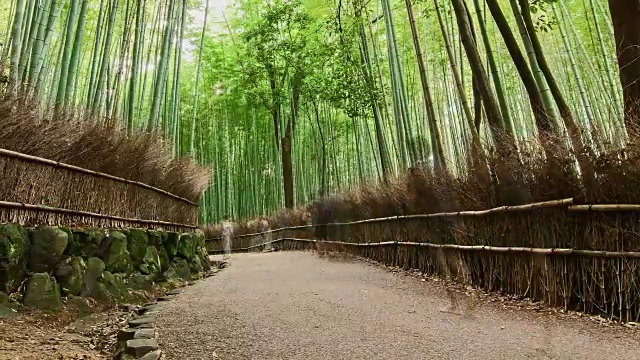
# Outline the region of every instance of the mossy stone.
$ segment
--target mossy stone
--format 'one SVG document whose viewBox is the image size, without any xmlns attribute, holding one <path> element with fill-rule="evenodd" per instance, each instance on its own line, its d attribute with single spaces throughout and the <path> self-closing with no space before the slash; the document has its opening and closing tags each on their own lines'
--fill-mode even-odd
<svg viewBox="0 0 640 360">
<path fill-rule="evenodd" d="M 167 269 L 163 273 L 163 278 L 168 281 L 173 280 L 179 279 L 180 278 L 177 272 L 176 266 L 174 262 L 170 263 Z"/>
<path fill-rule="evenodd" d="M 94 257 L 88 259 L 86 268 L 81 296 L 86 297 L 92 297 L 97 299 L 102 297 L 101 290 L 99 284 L 102 280 L 104 275 L 105 267 L 105 263 L 101 259 Z"/>
<path fill-rule="evenodd" d="M 190 267 L 188 262 L 184 259 L 177 259 L 175 262 L 176 267 L 176 271 L 179 277 L 184 280 L 187 281 L 192 280 L 191 268 Z"/>
<path fill-rule="evenodd" d="M 161 262 L 158 251 L 155 246 L 147 246 L 146 251 L 144 258 L 144 264 L 148 266 L 148 274 L 155 276 L 161 272 Z"/>
<path fill-rule="evenodd" d="M 0 290 L 9 293 L 16 291 L 26 276 L 27 262 L 30 243 L 29 238 L 28 231 L 19 225 L 15 224 L 2 224 L 0 227 Z"/>
<path fill-rule="evenodd" d="M 148 233 L 148 243 L 149 245 L 153 245 L 157 247 L 161 247 L 167 239 L 168 235 L 166 232 L 159 230 L 148 230 L 147 235 Z"/>
<path fill-rule="evenodd" d="M 103 245 L 106 245 L 103 259 L 107 270 L 113 273 L 131 273 L 132 269 L 132 261 L 127 244 L 127 238 L 121 231 L 110 231 L 103 241 Z"/>
<path fill-rule="evenodd" d="M 163 272 L 167 270 L 170 262 L 169 256 L 168 256 L 165 248 L 164 247 L 160 247 L 158 251 L 159 259 L 160 259 L 161 271 L 163 271 Z"/>
<path fill-rule="evenodd" d="M 201 247 L 197 249 L 197 256 L 200 260 L 204 271 L 207 271 L 211 269 L 211 264 L 209 258 L 209 256 L 205 248 Z"/>
<path fill-rule="evenodd" d="M 46 273 L 36 273 L 27 280 L 24 297 L 23 301 L 25 305 L 34 307 L 43 310 L 57 310 L 61 308 L 62 303 L 59 289 L 55 278 Z"/>
<path fill-rule="evenodd" d="M 168 256 L 171 260 L 176 256 L 178 249 L 178 248 L 180 241 L 180 234 L 173 232 L 168 232 L 166 240 L 163 244 L 163 248 L 164 247 Z"/>
<path fill-rule="evenodd" d="M 138 266 L 143 263 L 148 243 L 148 236 L 146 230 L 142 229 L 129 229 L 127 237 L 127 248 L 135 265 Z"/>
<path fill-rule="evenodd" d="M 127 287 L 128 287 L 134 290 L 140 290 L 151 291 L 153 288 L 153 283 L 154 285 L 153 279 L 151 275 L 145 275 L 138 273 L 134 273 L 128 277 L 127 282 Z"/>
<path fill-rule="evenodd" d="M 195 256 L 195 251 L 196 247 L 195 244 L 196 240 L 193 234 L 190 233 L 180 234 L 180 238 L 177 251 L 177 255 L 187 260 L 192 260 Z"/>
<path fill-rule="evenodd" d="M 31 272 L 49 272 L 55 269 L 67 247 L 69 242 L 69 238 L 67 232 L 55 227 L 43 226 L 30 230 L 30 244 L 28 268 Z"/>
<path fill-rule="evenodd" d="M 72 231 L 73 235 L 72 241 L 67 251 L 69 255 L 82 257 L 84 259 L 98 255 L 98 250 L 106 233 L 102 229 L 94 228 L 87 228 Z"/>
<path fill-rule="evenodd" d="M 191 274 L 199 274 L 203 272 L 204 270 L 202 263 L 199 257 L 197 256 L 196 255 L 190 263 Z"/>
<path fill-rule="evenodd" d="M 82 292 L 84 281 L 86 268 L 87 268 L 86 264 L 82 258 L 77 256 L 73 256 L 66 259 L 58 265 L 55 272 L 55 276 L 57 279 L 62 292 L 66 295 L 78 295 Z"/>
<path fill-rule="evenodd" d="M 105 285 L 106 289 L 113 298 L 117 299 L 121 299 L 127 294 L 126 285 L 124 280 L 122 274 L 113 274 L 107 271 L 103 272 L 103 277 L 102 281 Z"/>
</svg>

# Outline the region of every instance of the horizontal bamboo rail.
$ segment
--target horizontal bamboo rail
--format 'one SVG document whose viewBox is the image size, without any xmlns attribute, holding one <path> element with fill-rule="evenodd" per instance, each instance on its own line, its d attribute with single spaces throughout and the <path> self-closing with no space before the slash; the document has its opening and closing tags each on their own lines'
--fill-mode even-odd
<svg viewBox="0 0 640 360">
<path fill-rule="evenodd" d="M 358 247 L 398 246 L 415 247 L 421 247 L 441 249 L 450 249 L 464 251 L 483 251 L 499 253 L 521 253 L 564 256 L 574 255 L 601 258 L 627 258 L 640 259 L 640 252 L 617 252 L 607 251 L 587 250 L 564 248 L 542 248 L 520 247 L 503 247 L 480 245 L 467 245 L 402 242 L 355 243 L 335 241 L 328 241 L 285 237 L 255 245 L 241 248 L 232 249 L 232 251 L 248 251 L 269 244 L 273 244 L 284 241 L 314 242 L 313 243 Z M 220 253 L 224 250 L 214 250 L 209 253 Z"/>
<path fill-rule="evenodd" d="M 34 162 L 60 168 L 104 178 L 110 179 L 116 181 L 131 184 L 145 188 L 189 204 L 195 206 L 199 205 L 187 199 L 163 190 L 144 183 L 131 180 L 95 171 L 72 165 L 55 161 L 48 159 L 22 153 L 0 148 L 0 154 L 9 157 L 16 158 L 27 161 Z"/>
<path fill-rule="evenodd" d="M 361 220 L 357 221 L 347 222 L 339 223 L 341 222 L 326 224 L 331 226 L 342 225 L 350 225 L 370 223 L 383 222 L 402 220 L 423 219 L 441 217 L 453 217 L 476 216 L 484 216 L 497 213 L 514 212 L 527 211 L 536 209 L 568 206 L 574 203 L 572 198 L 541 202 L 522 205 L 510 206 L 502 206 L 485 210 L 471 211 L 445 212 L 426 214 L 412 215 L 396 216 Z"/>
<path fill-rule="evenodd" d="M 286 227 L 254 233 L 240 235 L 235 237 L 237 239 L 257 236 L 284 231 L 311 229 L 324 226 L 342 226 L 413 219 L 425 219 L 437 217 L 480 216 L 504 212 L 526 211 L 536 209 L 558 207 L 566 207 L 570 211 L 585 211 L 599 212 L 622 211 L 640 211 L 640 204 L 607 204 L 573 205 L 573 198 L 564 199 L 514 206 L 502 206 L 486 210 L 472 211 L 447 212 L 417 215 L 398 216 L 337 223 L 305 225 Z M 234 249 L 231 251 L 246 251 L 286 240 L 295 241 L 302 241 L 354 247 L 399 246 L 421 247 L 467 251 L 483 251 L 499 253 L 524 253 L 546 255 L 572 255 L 603 258 L 640 258 L 640 252 L 620 252 L 565 248 L 500 247 L 499 246 L 443 244 L 408 242 L 395 242 L 359 243 L 290 238 L 286 237 L 243 248 Z M 206 240 L 208 242 L 221 240 L 223 238 L 219 237 Z M 223 250 L 216 250 L 212 252 L 220 252 Z"/>
<path fill-rule="evenodd" d="M 196 229 L 197 226 L 186 224 L 182 224 L 156 220 L 151 220 L 127 218 L 117 216 L 100 214 L 96 213 L 53 207 L 42 205 L 27 204 L 4 201 L 0 201 L 0 208 L 15 208 L 43 212 L 50 212 L 64 214 L 68 214 L 76 216 L 85 216 L 95 218 L 100 218 L 133 223 L 146 224 L 162 225 Z"/>
<path fill-rule="evenodd" d="M 440 217 L 475 216 L 484 216 L 497 213 L 526 211 L 536 209 L 557 207 L 570 206 L 574 202 L 573 198 L 567 198 L 565 199 L 541 202 L 522 205 L 508 206 L 502 206 L 485 210 L 472 211 L 444 212 L 427 214 L 409 215 L 396 216 L 361 220 L 349 222 L 339 222 L 324 224 L 301 225 L 267 230 L 263 232 L 251 233 L 235 236 L 235 238 L 243 238 L 256 236 L 260 236 L 264 234 L 290 230 L 298 230 L 311 229 L 323 226 L 340 226 L 361 224 L 381 222 L 388 222 L 402 220 L 424 219 Z M 206 239 L 210 241 L 222 240 L 222 237 Z"/>
<path fill-rule="evenodd" d="M 305 242 L 310 243 L 308 242 L 315 243 L 319 241 L 310 239 L 290 238 L 281 238 L 279 239 L 273 240 L 259 244 L 254 245 L 246 247 L 232 249 L 232 251 L 239 252 L 246 252 L 253 249 L 259 248 L 265 245 L 279 243 L 277 242 L 290 241 Z M 209 251 L 209 254 L 216 254 L 221 253 L 225 250 L 221 249 L 219 250 L 215 250 Z"/>
<path fill-rule="evenodd" d="M 617 211 L 640 211 L 640 204 L 594 204 L 592 205 L 572 205 L 567 208 L 571 211 L 598 211 L 602 212 Z"/>
</svg>

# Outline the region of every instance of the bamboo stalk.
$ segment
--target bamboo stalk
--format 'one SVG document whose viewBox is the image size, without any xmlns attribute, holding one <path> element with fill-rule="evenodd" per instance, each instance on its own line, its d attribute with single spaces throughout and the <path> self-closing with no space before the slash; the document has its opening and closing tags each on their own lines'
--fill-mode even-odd
<svg viewBox="0 0 640 360">
<path fill-rule="evenodd" d="M 135 181 L 91 170 L 68 164 L 55 161 L 48 159 L 0 148 L 0 155 L 2 155 L 27 161 L 49 165 L 55 167 L 96 176 L 130 184 L 146 188 L 159 193 L 187 203 L 194 206 L 198 206 L 197 204 L 189 200 L 150 185 Z"/>
<path fill-rule="evenodd" d="M 590 205 L 571 205 L 568 207 L 569 211 L 598 211 L 602 212 L 613 211 L 636 211 L 640 210 L 640 204 L 594 204 Z"/>
<path fill-rule="evenodd" d="M 4 201 L 0 201 L 0 208 L 15 208 L 43 212 L 61 213 L 79 216 L 84 216 L 96 218 L 100 218 L 127 222 L 145 224 L 164 225 L 194 229 L 198 227 L 194 225 L 182 224 L 157 220 L 153 220 L 126 218 L 117 216 L 100 214 L 96 213 L 46 206 L 42 205 L 27 204 Z"/>
</svg>

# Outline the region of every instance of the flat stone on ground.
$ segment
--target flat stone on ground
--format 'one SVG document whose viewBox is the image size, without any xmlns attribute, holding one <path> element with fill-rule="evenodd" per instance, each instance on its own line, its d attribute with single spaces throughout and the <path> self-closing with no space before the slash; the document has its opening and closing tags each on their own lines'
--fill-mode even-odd
<svg viewBox="0 0 640 360">
<path fill-rule="evenodd" d="M 138 314 L 146 314 L 147 312 L 154 311 L 158 311 L 160 308 L 160 306 L 156 304 L 152 304 L 154 305 L 148 305 L 138 309 Z"/>
<path fill-rule="evenodd" d="M 154 339 L 136 339 L 132 340 L 128 340 L 126 346 L 126 352 L 137 357 L 141 357 L 145 355 L 158 349 L 158 342 Z"/>
<path fill-rule="evenodd" d="M 133 339 L 154 339 L 156 333 L 155 329 L 140 329 L 136 331 L 133 337 Z"/>
<path fill-rule="evenodd" d="M 128 321 L 129 326 L 133 328 L 141 327 L 142 325 L 151 324 L 155 321 L 155 318 L 150 316 L 144 316 L 137 318 Z"/>
<path fill-rule="evenodd" d="M 145 355 L 138 360 L 156 360 L 160 359 L 162 354 L 161 350 L 156 350 L 151 352 L 150 352 Z"/>
<path fill-rule="evenodd" d="M 168 292 L 167 291 L 167 295 L 177 295 L 182 293 L 184 291 L 179 289 L 175 289 L 173 290 L 172 290 Z"/>
<path fill-rule="evenodd" d="M 120 341 L 126 341 L 134 339 L 134 337 L 137 331 L 139 331 L 139 330 L 131 328 L 127 328 L 129 329 L 123 329 L 118 332 L 117 336 L 117 340 Z"/>
</svg>

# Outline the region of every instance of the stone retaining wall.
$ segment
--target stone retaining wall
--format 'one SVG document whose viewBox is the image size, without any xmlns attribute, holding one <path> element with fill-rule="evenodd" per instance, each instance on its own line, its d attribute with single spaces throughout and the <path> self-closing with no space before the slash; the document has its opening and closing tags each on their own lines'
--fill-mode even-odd
<svg viewBox="0 0 640 360">
<path fill-rule="evenodd" d="M 187 280 L 209 269 L 210 265 L 205 247 L 204 234 L 199 230 L 189 233 L 178 233 L 159 230 L 135 229 L 106 230 L 95 228 L 74 229 L 44 226 L 30 228 L 10 223 L 0 225 L 0 299 L 9 297 L 13 303 L 20 302 L 39 309 L 56 310 L 61 307 L 61 297 L 74 296 L 91 297 L 100 301 L 121 301 L 136 291 L 151 291 L 155 282 L 167 281 L 180 279 Z"/>
</svg>

